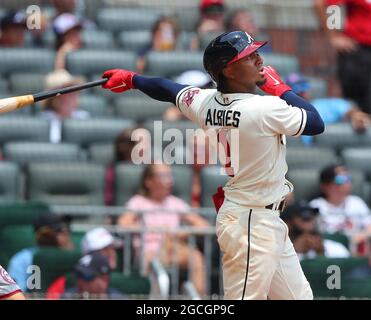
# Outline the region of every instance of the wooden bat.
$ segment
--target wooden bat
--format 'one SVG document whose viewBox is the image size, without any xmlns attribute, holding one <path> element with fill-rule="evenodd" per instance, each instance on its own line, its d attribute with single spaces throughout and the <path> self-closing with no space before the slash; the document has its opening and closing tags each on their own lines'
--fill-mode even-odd
<svg viewBox="0 0 371 320">
<path fill-rule="evenodd" d="M 0 114 L 10 112 L 24 107 L 36 102 L 60 95 L 93 87 L 101 85 L 105 83 L 109 79 L 105 78 L 86 83 L 48 91 L 33 94 L 18 96 L 0 99 Z"/>
</svg>

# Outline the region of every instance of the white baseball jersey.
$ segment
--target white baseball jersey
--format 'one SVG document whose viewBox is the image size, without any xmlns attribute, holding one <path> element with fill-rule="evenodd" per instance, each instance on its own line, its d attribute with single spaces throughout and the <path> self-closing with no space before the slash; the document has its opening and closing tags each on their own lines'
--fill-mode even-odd
<svg viewBox="0 0 371 320">
<path fill-rule="evenodd" d="M 0 267 L 0 299 L 7 297 L 17 292 L 21 291 L 17 284 L 16 283 L 9 275 L 4 268 L 1 267 L 1 264 Z"/>
<path fill-rule="evenodd" d="M 300 108 L 291 106 L 277 96 L 263 96 L 245 93 L 223 94 L 214 89 L 201 89 L 193 87 L 186 87 L 177 94 L 176 104 L 183 114 L 205 130 L 212 128 L 219 132 L 220 142 L 229 142 L 224 148 L 231 151 L 230 157 L 231 161 L 230 166 L 226 171 L 231 177 L 224 188 L 226 198 L 230 201 L 252 207 L 261 207 L 280 201 L 286 194 L 293 190 L 293 186 L 285 177 L 287 170 L 286 157 L 286 144 L 285 135 L 299 136 L 305 128 L 307 117 L 306 111 Z M 234 139 L 233 129 L 238 132 L 238 139 Z M 234 147 L 238 147 L 238 152 L 233 152 Z"/>
</svg>

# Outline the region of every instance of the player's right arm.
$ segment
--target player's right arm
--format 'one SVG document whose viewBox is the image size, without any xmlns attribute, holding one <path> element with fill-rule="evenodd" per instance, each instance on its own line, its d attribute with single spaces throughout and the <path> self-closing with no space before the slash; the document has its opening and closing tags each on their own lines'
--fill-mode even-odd
<svg viewBox="0 0 371 320">
<path fill-rule="evenodd" d="M 313 105 L 304 99 L 295 94 L 290 87 L 283 82 L 274 68 L 269 66 L 264 68 L 266 81 L 263 85 L 259 86 L 263 91 L 271 95 L 276 96 L 282 99 L 271 104 L 273 109 L 268 111 L 265 118 L 267 128 L 282 134 L 296 136 L 301 134 L 306 135 L 316 135 L 324 132 L 325 126 L 323 121 L 320 115 Z M 289 105 L 293 107 L 293 109 L 288 109 Z"/>
</svg>

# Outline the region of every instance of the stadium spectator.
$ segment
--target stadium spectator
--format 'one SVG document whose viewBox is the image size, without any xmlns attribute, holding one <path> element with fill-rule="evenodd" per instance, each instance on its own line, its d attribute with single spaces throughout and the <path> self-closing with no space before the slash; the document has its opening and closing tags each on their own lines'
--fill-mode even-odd
<svg viewBox="0 0 371 320">
<path fill-rule="evenodd" d="M 209 75 L 203 71 L 199 70 L 188 70 L 179 75 L 174 81 L 181 84 L 193 86 L 205 89 L 208 88 L 213 88 L 214 84 Z M 188 120 L 179 110 L 176 106 L 170 106 L 165 112 L 163 116 L 164 120 L 169 121 Z"/>
<path fill-rule="evenodd" d="M 316 108 L 320 114 L 325 124 L 332 124 L 346 121 L 350 122 L 354 130 L 358 133 L 362 133 L 371 123 L 370 115 L 360 110 L 354 102 L 338 97 L 331 97 L 311 99 L 311 86 L 308 79 L 303 75 L 299 73 L 291 73 L 286 78 L 286 83 L 290 86 L 295 93 L 310 101 Z M 301 138 L 305 144 L 310 145 L 314 139 L 309 136 L 301 137 Z"/>
<path fill-rule="evenodd" d="M 197 214 L 187 214 L 190 208 L 183 200 L 171 194 L 172 184 L 172 172 L 169 166 L 162 164 L 153 164 L 146 167 L 141 178 L 140 187 L 138 194 L 129 199 L 126 205 L 128 211 L 122 214 L 118 222 L 119 225 L 127 227 L 134 226 L 143 226 L 147 228 L 166 228 L 169 230 L 176 230 L 180 225 L 183 222 L 196 227 L 203 227 L 208 226 L 207 221 Z M 134 246 L 138 257 L 141 245 L 144 245 L 144 261 L 147 271 L 149 264 L 154 258 L 158 257 L 165 266 L 169 266 L 175 263 L 179 266 L 181 270 L 188 270 L 189 261 L 193 262 L 191 278 L 196 288 L 200 294 L 205 294 L 205 288 L 204 284 L 205 274 L 205 266 L 203 256 L 199 250 L 188 246 L 186 241 L 187 235 L 177 233 L 173 235 L 169 234 L 165 236 L 159 233 L 151 232 L 144 235 L 144 243 L 141 244 L 141 239 L 138 237 L 134 239 Z M 142 216 L 133 212 L 144 210 Z"/>
<path fill-rule="evenodd" d="M 347 278 L 356 280 L 357 279 L 364 279 L 366 278 L 371 279 L 371 238 L 370 235 L 367 239 L 367 246 L 368 250 L 367 254 L 368 260 L 366 265 L 354 267 L 347 272 L 345 276 Z"/>
<path fill-rule="evenodd" d="M 351 256 L 348 250 L 342 243 L 326 239 L 324 239 L 318 228 L 318 223 L 317 219 L 318 213 L 318 209 L 312 208 L 307 204 L 303 202 L 296 202 L 287 207 L 280 217 L 287 223 L 289 231 L 289 236 L 300 259 L 309 258 L 313 258 L 317 256 L 323 256 L 331 258 L 342 258 Z"/>
<path fill-rule="evenodd" d="M 258 27 L 255 23 L 253 18 L 249 11 L 245 9 L 236 9 L 231 12 L 227 18 L 225 24 L 226 31 L 230 31 L 241 30 L 246 32 L 250 35 L 256 40 L 262 39 L 267 40 L 270 38 L 265 34 L 263 35 Z M 259 49 L 260 53 L 268 52 L 272 52 L 272 48 L 269 42 L 267 44 Z"/>
<path fill-rule="evenodd" d="M 152 28 L 152 35 L 151 42 L 149 43 L 138 52 L 137 69 L 139 72 L 143 72 L 146 68 L 147 63 L 146 56 L 150 51 L 165 52 L 174 51 L 176 48 L 179 40 L 180 30 L 177 22 L 173 17 L 165 16 L 158 19 L 154 24 Z"/>
<path fill-rule="evenodd" d="M 81 250 L 83 255 L 92 254 L 97 252 L 101 254 L 107 258 L 109 262 L 110 267 L 113 271 L 117 266 L 117 259 L 116 248 L 123 246 L 120 240 L 115 238 L 109 231 L 102 227 L 98 227 L 91 230 L 87 232 L 82 240 L 81 245 Z"/>
<path fill-rule="evenodd" d="M 83 47 L 81 32 L 83 28 L 82 22 L 78 18 L 72 14 L 68 13 L 64 13 L 55 18 L 52 25 L 53 26 L 53 30 L 56 36 L 56 49 L 57 51 L 55 61 L 55 69 L 66 69 L 66 55 L 71 52 L 79 49 Z"/>
<path fill-rule="evenodd" d="M 149 131 L 143 128 L 140 127 L 128 128 L 119 133 L 115 140 L 114 147 L 114 158 L 113 162 L 107 167 L 105 179 L 105 201 L 106 205 L 113 205 L 114 189 L 114 167 L 116 163 L 121 162 L 126 162 L 135 163 L 139 161 L 145 157 L 144 150 L 151 150 L 151 146 L 150 135 Z"/>
<path fill-rule="evenodd" d="M 16 47 L 20 48 L 24 46 L 25 42 L 26 22 L 26 18 L 24 14 L 20 12 L 10 12 L 4 16 L 1 20 L 0 27 L 0 47 Z"/>
<path fill-rule="evenodd" d="M 118 290 L 109 286 L 111 269 L 110 264 L 106 256 L 105 256 L 97 252 L 91 254 L 85 255 L 80 259 L 75 269 L 76 276 L 77 278 L 75 286 L 66 290 L 62 296 L 62 299 L 126 299 L 126 297 Z"/>
<path fill-rule="evenodd" d="M 82 110 L 77 110 L 79 103 L 79 91 L 47 99 L 43 105 L 43 109 L 40 113 L 41 117 L 47 119 L 50 123 L 50 142 L 54 143 L 58 143 L 61 141 L 62 121 L 67 118 L 80 119 L 86 119 L 90 117 L 89 112 Z M 52 90 L 58 88 L 63 88 L 68 86 L 80 84 L 86 81 L 81 77 L 75 77 L 63 69 L 58 69 L 47 75 L 46 77 L 44 86 L 45 90 Z"/>
<path fill-rule="evenodd" d="M 337 70 L 343 94 L 345 98 L 355 101 L 362 111 L 371 114 L 371 22 L 371 2 L 367 0 L 363 1 L 353 0 L 315 0 L 315 7 L 323 29 L 328 36 L 331 46 L 337 53 Z M 326 10 L 329 5 L 341 5 L 345 6 L 345 27 L 343 31 L 335 28 L 331 28 L 329 24 L 329 18 Z"/>
<path fill-rule="evenodd" d="M 370 210 L 367 205 L 360 197 L 351 194 L 352 185 L 351 176 L 347 168 L 341 165 L 335 164 L 325 167 L 320 174 L 320 187 L 322 195 L 310 202 L 310 206 L 319 209 L 322 232 L 330 233 L 334 233 L 338 232 L 343 233 L 350 237 L 352 243 L 358 244 L 365 241 L 367 231 L 371 229 Z"/>
<path fill-rule="evenodd" d="M 197 32 L 199 35 L 210 33 L 221 33 L 225 31 L 224 23 L 226 8 L 223 0 L 201 0 L 199 6 L 200 16 L 200 20 L 197 27 Z"/>
<path fill-rule="evenodd" d="M 36 246 L 31 248 L 26 248 L 17 253 L 10 259 L 8 271 L 11 276 L 17 283 L 23 292 L 27 292 L 27 280 L 29 276 L 26 269 L 33 264 L 33 258 L 39 249 L 45 247 L 56 247 L 66 249 L 73 249 L 73 245 L 70 238 L 69 219 L 50 213 L 46 213 L 39 216 L 34 222 L 34 229 L 36 241 Z"/>
</svg>

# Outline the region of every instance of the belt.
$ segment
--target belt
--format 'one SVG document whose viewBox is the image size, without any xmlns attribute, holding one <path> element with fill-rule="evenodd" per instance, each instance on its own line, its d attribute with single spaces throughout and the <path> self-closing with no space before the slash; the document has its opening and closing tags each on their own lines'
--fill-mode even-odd
<svg viewBox="0 0 371 320">
<path fill-rule="evenodd" d="M 277 210 L 281 212 L 285 209 L 286 205 L 286 201 L 284 198 L 282 201 L 270 204 L 264 207 L 267 209 L 272 210 Z"/>
</svg>

